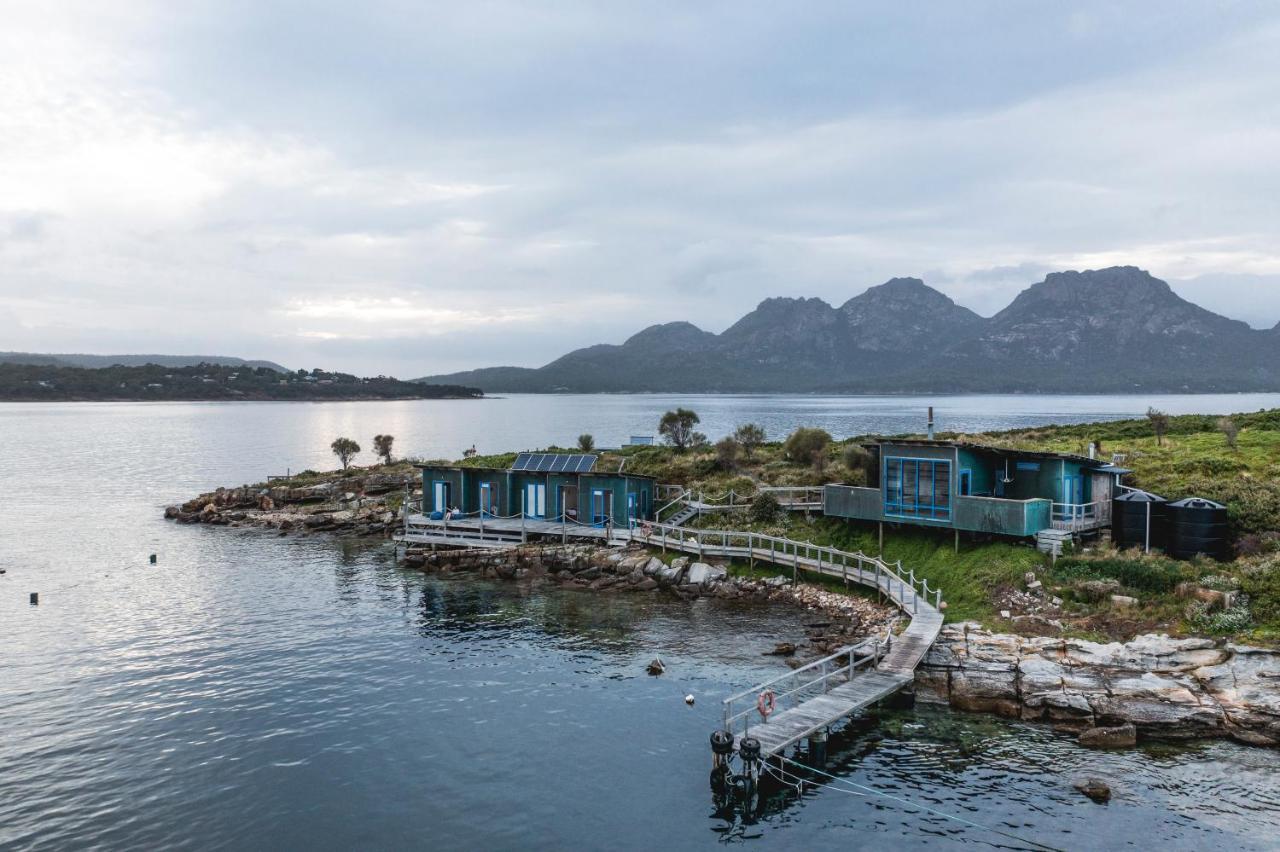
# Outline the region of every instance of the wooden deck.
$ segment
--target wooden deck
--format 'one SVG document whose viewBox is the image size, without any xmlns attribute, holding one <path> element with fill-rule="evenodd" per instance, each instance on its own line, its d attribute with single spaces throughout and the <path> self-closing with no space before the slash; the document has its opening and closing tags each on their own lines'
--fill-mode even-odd
<svg viewBox="0 0 1280 852">
<path fill-rule="evenodd" d="M 447 520 L 435 519 L 419 514 L 410 514 L 406 520 L 404 528 L 394 539 L 399 543 L 465 547 L 513 547 L 529 540 L 549 539 L 564 541 L 581 541 L 586 540 L 609 544 L 624 544 L 630 541 L 629 531 L 567 522 L 514 518 L 480 518 L 476 516 Z"/>
</svg>

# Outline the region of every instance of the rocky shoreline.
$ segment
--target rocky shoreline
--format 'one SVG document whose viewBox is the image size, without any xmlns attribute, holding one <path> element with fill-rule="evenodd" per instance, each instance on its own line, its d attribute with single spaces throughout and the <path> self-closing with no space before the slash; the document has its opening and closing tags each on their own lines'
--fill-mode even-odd
<svg viewBox="0 0 1280 852">
<path fill-rule="evenodd" d="M 878 604 L 866 598 L 844 595 L 809 584 L 795 584 L 784 574 L 766 578 L 730 576 L 725 567 L 677 556 L 668 563 L 638 548 L 619 550 L 589 545 L 526 545 L 504 550 L 433 550 L 410 548 L 404 564 L 434 573 L 473 573 L 485 578 L 547 583 L 594 592 L 622 592 L 668 594 L 687 600 L 705 597 L 763 601 L 787 601 L 821 613 L 824 620 L 809 624 L 806 639 L 800 643 L 781 642 L 770 652 L 789 657 L 789 664 L 800 665 L 804 659 L 827 655 L 869 636 L 889 634 L 904 618 L 895 608 Z"/>
<path fill-rule="evenodd" d="M 291 532 L 322 532 L 356 536 L 389 536 L 397 529 L 400 512 L 399 502 L 389 498 L 399 497 L 413 480 L 409 475 L 389 474 L 367 474 L 323 481 L 307 486 L 243 486 L 235 488 L 222 488 L 202 494 L 182 504 L 165 507 L 164 516 L 180 523 L 199 523 L 229 526 L 257 526 L 276 530 L 283 534 Z"/>
<path fill-rule="evenodd" d="M 1203 638 L 1173 639 L 1164 635 L 1145 634 L 1127 642 L 1097 643 L 1079 639 L 994 634 L 973 623 L 946 626 L 916 673 L 916 700 L 943 703 L 960 710 L 992 713 L 1004 717 L 1054 724 L 1080 733 L 1083 745 L 1098 747 L 1131 745 L 1140 738 L 1182 739 L 1224 737 L 1253 745 L 1280 745 L 1280 652 Z"/>
</svg>

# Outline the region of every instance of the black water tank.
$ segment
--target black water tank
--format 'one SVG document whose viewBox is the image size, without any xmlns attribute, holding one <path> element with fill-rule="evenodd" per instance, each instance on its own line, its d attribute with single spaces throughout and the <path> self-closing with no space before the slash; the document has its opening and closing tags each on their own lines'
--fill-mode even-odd
<svg viewBox="0 0 1280 852">
<path fill-rule="evenodd" d="M 1166 554 L 1181 559 L 1189 559 L 1200 553 L 1222 561 L 1231 559 L 1231 551 L 1226 507 L 1213 501 L 1201 498 L 1192 497 L 1170 503 L 1166 507 L 1167 531 Z"/>
<path fill-rule="evenodd" d="M 1165 544 L 1165 522 L 1167 501 L 1159 496 L 1145 491 L 1133 490 L 1113 498 L 1112 529 L 1112 541 L 1119 549 L 1140 548 L 1163 548 Z"/>
</svg>

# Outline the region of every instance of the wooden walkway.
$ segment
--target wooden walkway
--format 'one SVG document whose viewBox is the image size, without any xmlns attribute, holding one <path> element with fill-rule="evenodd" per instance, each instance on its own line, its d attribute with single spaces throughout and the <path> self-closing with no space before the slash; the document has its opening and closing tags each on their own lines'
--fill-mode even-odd
<svg viewBox="0 0 1280 852">
<path fill-rule="evenodd" d="M 759 561 L 791 569 L 795 578 L 801 569 L 876 589 L 912 619 L 905 631 L 865 654 L 865 646 L 850 647 L 724 701 L 725 728 L 738 740 L 749 735 L 760 741 L 762 756 L 774 755 L 911 684 L 916 668 L 938 636 L 943 622 L 941 591 L 896 564 L 875 557 L 754 532 L 691 529 L 671 524 L 641 523 L 630 529 L 517 518 L 457 518 L 447 521 L 411 514 L 397 542 L 462 547 L 515 547 L 532 536 L 555 540 L 590 540 L 609 545 L 638 544 L 690 554 L 700 559 L 716 557 L 753 563 Z M 780 708 L 765 721 L 760 721 L 755 709 L 756 697 L 766 689 L 776 693 Z"/>
<path fill-rule="evenodd" d="M 761 561 L 797 570 L 812 571 L 879 590 L 912 619 L 907 629 L 870 655 L 859 655 L 859 646 L 845 650 L 725 700 L 725 727 L 739 740 L 748 735 L 760 740 L 762 756 L 775 754 L 913 683 L 915 670 L 939 634 L 943 621 L 940 590 L 929 588 L 928 582 L 874 557 L 761 534 L 735 531 L 695 530 L 649 524 L 632 531 L 632 541 L 706 557 Z M 792 706 L 782 708 L 765 721 L 752 722 L 756 697 L 767 688 L 776 694 L 780 702 L 793 697 Z M 745 711 L 739 708 L 745 699 Z"/>
</svg>

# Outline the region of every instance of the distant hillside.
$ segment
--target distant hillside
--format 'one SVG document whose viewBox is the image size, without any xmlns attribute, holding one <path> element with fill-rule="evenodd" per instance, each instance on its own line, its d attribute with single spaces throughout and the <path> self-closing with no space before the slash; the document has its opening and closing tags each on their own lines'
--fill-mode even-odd
<svg viewBox="0 0 1280 852">
<path fill-rule="evenodd" d="M 598 345 L 576 350 L 540 368 L 496 367 L 419 379 L 479 386 L 487 392 L 820 392 L 830 393 L 959 392 L 1215 392 L 1280 391 L 1280 328 L 1258 331 L 1180 298 L 1166 283 L 1135 267 L 1115 267 L 1096 271 L 1054 273 L 1020 293 L 1008 307 L 985 319 L 914 278 L 898 278 L 854 296 L 838 309 L 819 299 L 770 298 L 718 336 L 681 321 L 646 328 L 620 345 Z"/>
<path fill-rule="evenodd" d="M 249 360 L 228 356 L 189 356 L 150 354 L 124 355 L 103 355 L 64 353 L 46 354 L 18 352 L 0 352 L 0 363 L 71 366 L 93 368 L 116 366 L 142 366 L 150 364 L 166 367 L 184 367 L 208 364 L 256 369 L 262 367 L 278 372 L 290 372 L 286 368 L 274 362 L 263 360 Z"/>
<path fill-rule="evenodd" d="M 284 373 L 265 367 L 254 368 L 205 364 L 175 368 L 156 365 L 91 368 L 25 364 L 0 363 L 0 401 L 146 401 L 169 400 L 194 401 L 348 400 L 477 398 L 484 395 L 478 388 L 451 385 L 422 384 L 385 377 L 363 378 L 348 374 L 320 371 Z"/>
</svg>

